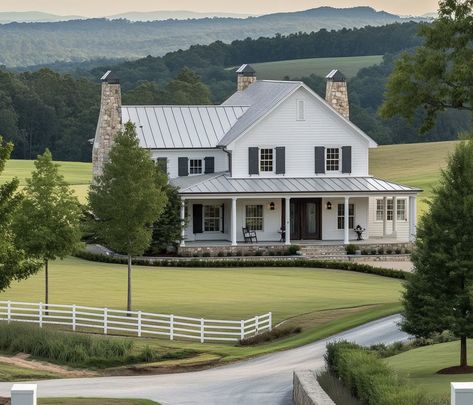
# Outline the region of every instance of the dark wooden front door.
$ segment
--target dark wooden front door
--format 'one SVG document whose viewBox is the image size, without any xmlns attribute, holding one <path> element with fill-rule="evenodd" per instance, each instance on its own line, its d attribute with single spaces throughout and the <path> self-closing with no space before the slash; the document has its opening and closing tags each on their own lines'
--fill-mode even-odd
<svg viewBox="0 0 473 405">
<path fill-rule="evenodd" d="M 321 199 L 292 199 L 290 205 L 291 231 L 291 240 L 321 240 Z"/>
</svg>

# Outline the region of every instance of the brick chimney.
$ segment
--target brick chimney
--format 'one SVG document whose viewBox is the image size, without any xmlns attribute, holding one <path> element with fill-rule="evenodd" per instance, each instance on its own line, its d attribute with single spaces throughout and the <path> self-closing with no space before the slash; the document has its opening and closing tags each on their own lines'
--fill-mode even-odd
<svg viewBox="0 0 473 405">
<path fill-rule="evenodd" d="M 237 91 L 243 91 L 256 81 L 256 72 L 251 66 L 247 64 L 244 64 L 238 68 L 236 72 L 237 74 Z"/>
<path fill-rule="evenodd" d="M 101 90 L 101 101 L 100 112 L 94 141 L 92 154 L 93 172 L 94 177 L 102 175 L 103 167 L 107 159 L 115 138 L 118 133 L 122 128 L 121 111 L 121 90 L 119 80 L 113 75 L 111 71 L 107 71 L 101 78 L 102 85 Z"/>
<path fill-rule="evenodd" d="M 339 70 L 333 69 L 326 77 L 327 82 L 326 85 L 326 101 L 336 110 L 343 116 L 347 119 L 349 119 L 349 106 L 347 85 L 345 77 Z"/>
</svg>

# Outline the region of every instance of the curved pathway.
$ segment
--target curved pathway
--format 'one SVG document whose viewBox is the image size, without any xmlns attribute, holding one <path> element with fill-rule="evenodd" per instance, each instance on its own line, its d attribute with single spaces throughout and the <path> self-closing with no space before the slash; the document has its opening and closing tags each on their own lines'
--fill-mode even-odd
<svg viewBox="0 0 473 405">
<path fill-rule="evenodd" d="M 210 404 L 239 405 L 261 405 L 265 404 L 280 405 L 291 405 L 292 381 L 292 372 L 296 369 L 316 369 L 322 367 L 326 343 L 330 341 L 344 339 L 367 345 L 392 342 L 406 339 L 407 335 L 399 331 L 397 324 L 400 319 L 399 314 L 375 321 L 327 339 L 286 351 L 274 353 L 225 366 L 197 372 L 149 376 L 113 377 L 53 380 L 38 382 L 38 393 L 40 397 L 93 397 L 140 398 L 158 401 L 164 405 Z M 0 396 L 8 396 L 12 383 L 0 383 Z"/>
</svg>

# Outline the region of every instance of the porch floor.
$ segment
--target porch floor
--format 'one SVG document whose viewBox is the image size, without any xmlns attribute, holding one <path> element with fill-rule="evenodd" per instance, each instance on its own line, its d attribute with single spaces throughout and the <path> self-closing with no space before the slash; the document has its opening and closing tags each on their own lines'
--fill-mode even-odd
<svg viewBox="0 0 473 405">
<path fill-rule="evenodd" d="M 302 246 L 344 246 L 344 240 L 334 240 L 330 241 L 316 240 L 291 240 L 291 244 Z M 231 246 L 231 242 L 224 240 L 204 240 L 200 241 L 185 241 L 185 247 L 197 247 L 195 248 L 206 247 Z M 409 241 L 405 241 L 394 238 L 370 238 L 362 241 L 350 240 L 350 243 L 362 245 L 385 244 L 392 244 L 409 243 Z M 260 241 L 257 243 L 250 243 L 238 242 L 236 246 L 284 246 L 285 242 L 269 241 Z"/>
</svg>

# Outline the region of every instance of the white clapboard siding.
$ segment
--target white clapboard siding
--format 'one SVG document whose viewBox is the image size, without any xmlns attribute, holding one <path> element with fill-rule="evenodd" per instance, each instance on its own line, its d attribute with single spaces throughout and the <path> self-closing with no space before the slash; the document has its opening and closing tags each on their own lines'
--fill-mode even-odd
<svg viewBox="0 0 473 405">
<path fill-rule="evenodd" d="M 272 329 L 272 314 L 268 313 L 246 320 L 222 320 L 186 317 L 166 314 L 161 314 L 138 311 L 128 311 L 73 305 L 66 305 L 4 301 L 0 301 L 0 321 L 30 323 L 40 325 L 55 325 L 66 326 L 75 331 L 79 328 L 105 334 L 112 332 L 115 334 L 143 336 L 163 336 L 172 340 L 179 338 L 197 340 L 202 343 L 210 341 L 237 341 Z"/>
</svg>

